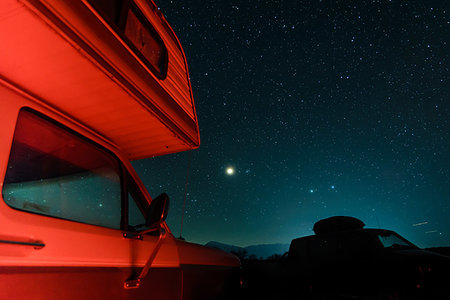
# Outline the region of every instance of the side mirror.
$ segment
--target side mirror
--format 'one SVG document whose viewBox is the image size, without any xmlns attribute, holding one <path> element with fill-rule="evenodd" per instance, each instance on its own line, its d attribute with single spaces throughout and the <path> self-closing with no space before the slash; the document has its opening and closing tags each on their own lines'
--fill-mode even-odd
<svg viewBox="0 0 450 300">
<path fill-rule="evenodd" d="M 169 205 L 169 198 L 167 194 L 163 193 L 157 197 L 152 200 L 148 209 L 146 219 L 146 224 L 148 228 L 159 228 L 162 222 L 163 223 L 164 222 L 167 216 Z"/>
<path fill-rule="evenodd" d="M 133 237 L 140 240 L 144 239 L 142 235 L 148 233 L 153 232 L 157 230 L 159 231 L 159 236 L 158 240 L 151 253 L 146 263 L 138 276 L 135 275 L 130 278 L 124 282 L 124 289 L 134 289 L 140 287 L 142 281 L 146 276 L 151 267 L 154 260 L 167 234 L 166 230 L 161 227 L 161 223 L 163 223 L 167 216 L 169 204 L 169 198 L 167 194 L 163 193 L 157 197 L 152 200 L 148 209 L 146 219 L 146 225 L 149 229 L 139 232 L 137 236 Z"/>
</svg>

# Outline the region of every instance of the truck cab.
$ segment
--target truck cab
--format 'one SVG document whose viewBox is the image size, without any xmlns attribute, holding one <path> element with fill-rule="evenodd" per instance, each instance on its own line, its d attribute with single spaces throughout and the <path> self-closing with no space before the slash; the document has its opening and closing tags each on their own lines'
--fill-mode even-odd
<svg viewBox="0 0 450 300">
<path fill-rule="evenodd" d="M 450 271 L 450 257 L 424 250 L 419 248 L 392 230 L 364 228 L 365 224 L 357 218 L 346 216 L 334 216 L 315 222 L 313 229 L 315 234 L 292 239 L 288 253 L 277 259 L 257 260 L 243 260 L 243 290 L 246 298 L 254 297 L 260 299 L 324 299 L 328 300 L 343 299 L 354 299 L 437 300 L 449 299 L 448 275 Z"/>
<path fill-rule="evenodd" d="M 185 54 L 175 34 L 153 1 L 49 0 L 7 0 L 0 3 L 0 58 L 0 188 L 0 297 L 7 299 L 214 299 L 230 296 L 239 286 L 239 260 L 230 254 L 176 239 L 165 221 L 169 207 L 169 197 L 166 193 L 154 198 L 146 189 L 131 165 L 132 160 L 194 149 L 200 145 L 198 125 Z"/>
<path fill-rule="evenodd" d="M 302 295 L 306 298 L 321 299 L 447 299 L 450 292 L 445 282 L 448 278 L 448 273 L 450 269 L 450 258 L 445 256 L 430 252 L 419 248 L 392 230 L 364 228 L 365 224 L 361 220 L 346 216 L 336 216 L 317 221 L 313 229 L 316 234 L 292 240 L 288 255 L 286 271 L 289 275 L 290 285 L 297 293 Z"/>
</svg>

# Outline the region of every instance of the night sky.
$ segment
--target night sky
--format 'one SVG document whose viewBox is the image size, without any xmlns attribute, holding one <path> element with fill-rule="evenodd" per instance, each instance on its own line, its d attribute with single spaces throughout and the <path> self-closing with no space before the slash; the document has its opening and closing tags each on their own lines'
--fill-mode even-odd
<svg viewBox="0 0 450 300">
<path fill-rule="evenodd" d="M 179 236 L 187 171 L 191 156 L 183 233 L 188 241 L 203 243 L 213 240 L 240 246 L 267 243 L 289 243 L 294 238 L 311 234 L 314 221 L 334 215 L 356 216 L 366 222 L 366 227 L 392 229 L 420 247 L 450 246 L 450 1 L 402 1 L 398 0 L 362 1 L 221 1 L 181 0 L 156 2 L 181 41 L 187 56 L 201 135 L 201 146 L 198 150 L 132 162 L 152 196 L 166 191 L 172 199 L 168 222 L 175 236 Z M 235 170 L 233 174 L 226 173 L 229 166 Z"/>
</svg>

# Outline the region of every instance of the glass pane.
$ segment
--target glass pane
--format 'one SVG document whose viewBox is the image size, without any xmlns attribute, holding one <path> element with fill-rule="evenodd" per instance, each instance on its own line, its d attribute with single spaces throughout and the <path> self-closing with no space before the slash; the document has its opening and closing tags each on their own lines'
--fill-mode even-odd
<svg viewBox="0 0 450 300">
<path fill-rule="evenodd" d="M 145 226 L 146 222 L 145 217 L 145 213 L 148 207 L 146 200 L 140 190 L 133 178 L 128 174 L 127 184 L 128 196 L 128 222 L 131 227 L 130 230 L 142 230 Z"/>
<path fill-rule="evenodd" d="M 336 255 L 337 251 L 337 240 L 336 238 L 328 237 L 316 237 L 310 240 L 310 254 L 313 256 L 325 256 Z"/>
<path fill-rule="evenodd" d="M 118 161 L 111 155 L 94 144 L 55 124 L 28 111 L 23 110 L 19 114 L 3 189 L 3 198 L 9 206 L 22 210 L 86 223 L 119 229 L 121 216 L 121 195 L 120 170 Z"/>
<path fill-rule="evenodd" d="M 143 214 L 137 205 L 134 198 L 133 198 L 131 194 L 128 194 L 129 210 L 129 225 L 135 228 L 138 229 L 142 229 L 141 226 L 137 226 L 139 225 L 143 225 L 146 223 L 145 218 Z M 140 227 L 138 228 L 135 227 Z"/>
<path fill-rule="evenodd" d="M 164 63 L 164 49 L 160 42 L 156 39 L 152 33 L 139 19 L 131 9 L 128 12 L 125 28 L 125 35 L 132 43 L 136 48 L 145 58 L 160 74 L 163 73 Z"/>
<path fill-rule="evenodd" d="M 378 235 L 378 237 L 381 243 L 383 244 L 384 248 L 398 248 L 409 247 L 413 246 L 406 241 L 392 234 L 384 234 L 382 235 Z"/>
</svg>

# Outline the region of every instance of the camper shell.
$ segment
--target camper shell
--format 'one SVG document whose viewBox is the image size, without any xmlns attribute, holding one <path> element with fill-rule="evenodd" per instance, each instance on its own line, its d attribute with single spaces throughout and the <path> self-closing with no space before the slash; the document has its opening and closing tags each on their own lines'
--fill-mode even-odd
<svg viewBox="0 0 450 300">
<path fill-rule="evenodd" d="M 0 3 L 2 27 L 0 33 L 2 39 L 0 73 L 2 82 L 11 88 L 15 88 L 89 128 L 122 150 L 130 160 L 197 148 L 200 142 L 197 120 L 185 55 L 177 38 L 154 3 L 150 1 L 101 1 L 97 0 L 63 1 L 58 0 L 28 1 L 7 0 Z M 161 72 L 155 71 L 134 44 L 135 36 L 145 35 L 145 28 L 161 46 Z M 130 17 L 137 14 L 141 23 L 128 25 L 131 29 L 121 29 L 107 19 L 100 3 L 123 3 L 115 9 L 120 13 L 127 2 Z M 140 44 L 145 39 L 140 37 Z M 153 40 L 146 43 L 157 43 Z"/>
<path fill-rule="evenodd" d="M 198 125 L 185 54 L 176 36 L 153 1 L 51 0 L 6 0 L 0 2 L 0 161 L 0 225 L 0 298 L 20 299 L 214 299 L 228 295 L 239 285 L 239 260 L 232 255 L 174 238 L 165 222 L 168 206 L 168 195 L 152 198 L 131 166 L 132 160 L 194 149 L 200 145 Z"/>
</svg>

